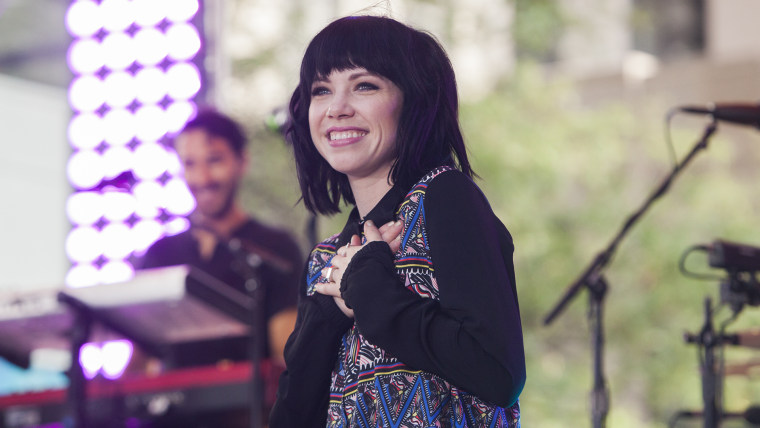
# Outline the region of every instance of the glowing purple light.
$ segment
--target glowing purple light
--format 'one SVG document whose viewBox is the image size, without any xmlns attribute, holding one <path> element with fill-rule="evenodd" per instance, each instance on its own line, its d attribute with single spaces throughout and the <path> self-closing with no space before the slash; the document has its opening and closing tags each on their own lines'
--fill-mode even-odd
<svg viewBox="0 0 760 428">
<path fill-rule="evenodd" d="M 105 137 L 103 127 L 102 119 L 93 113 L 82 113 L 73 117 L 69 125 L 68 132 L 69 141 L 73 147 L 81 149 L 93 149 L 101 143 Z"/>
<path fill-rule="evenodd" d="M 110 379 L 117 379 L 123 374 L 128 365 L 133 353 L 133 347 L 132 343 L 126 340 L 106 342 L 101 349 L 103 357 L 102 373 L 105 378 Z"/>
<path fill-rule="evenodd" d="M 113 70 L 123 70 L 133 63 L 136 59 L 136 49 L 134 41 L 130 36 L 122 32 L 111 33 L 103 40 L 102 45 L 104 56 L 104 62 L 107 67 Z"/>
<path fill-rule="evenodd" d="M 195 208 L 196 203 L 185 182 L 182 180 L 175 178 L 166 183 L 165 187 L 166 197 L 166 209 L 170 212 L 177 215 L 188 215 Z"/>
<path fill-rule="evenodd" d="M 74 79 L 69 89 L 69 101 L 71 106 L 76 110 L 82 112 L 92 112 L 102 105 L 105 100 L 103 96 L 103 82 L 95 76 L 90 75 L 87 75 Z"/>
<path fill-rule="evenodd" d="M 199 4 L 197 0 L 178 0 L 170 5 L 172 7 L 167 10 L 167 19 L 172 22 L 183 22 L 188 21 L 193 18 L 199 9 Z"/>
<path fill-rule="evenodd" d="M 134 275 L 134 268 L 128 262 L 121 260 L 108 261 L 101 269 L 100 268 L 98 282 L 106 284 L 124 282 L 130 280 Z"/>
<path fill-rule="evenodd" d="M 185 231 L 189 229 L 190 223 L 188 219 L 183 217 L 176 217 L 170 221 L 165 225 L 166 229 L 166 233 L 169 235 L 175 235 Z"/>
<path fill-rule="evenodd" d="M 129 227 L 122 223 L 112 223 L 103 228 L 101 235 L 101 240 L 103 243 L 103 252 L 104 256 L 110 259 L 123 259 L 129 256 L 133 249 L 133 246 Z"/>
<path fill-rule="evenodd" d="M 168 106 L 166 110 L 167 126 L 168 132 L 172 133 L 179 132 L 187 121 L 197 113 L 197 107 L 192 101 L 178 101 Z"/>
<path fill-rule="evenodd" d="M 108 191 L 103 193 L 102 198 L 100 202 L 105 206 L 104 217 L 110 221 L 119 222 L 126 220 L 134 211 L 136 203 L 134 196 L 126 191 Z M 113 241 L 106 240 L 106 242 L 111 242 Z"/>
<path fill-rule="evenodd" d="M 136 50 L 136 60 L 141 64 L 147 66 L 152 66 L 157 64 L 167 56 L 169 52 L 168 45 L 167 36 L 155 28 L 144 28 L 135 34 L 134 39 Z"/>
<path fill-rule="evenodd" d="M 170 156 L 164 148 L 164 147 L 156 143 L 150 143 L 148 144 L 143 144 L 135 150 L 135 163 L 134 172 L 136 176 L 143 180 L 155 180 L 167 170 L 167 165 L 170 161 Z"/>
<path fill-rule="evenodd" d="M 69 234 L 65 244 L 66 252 L 70 260 L 80 262 L 92 262 L 102 253 L 101 246 L 101 239 L 100 234 L 95 228 L 87 226 L 74 228 Z"/>
<path fill-rule="evenodd" d="M 163 202 L 164 194 L 162 186 L 158 183 L 154 181 L 142 181 L 133 187 L 133 193 L 137 200 L 136 213 L 139 216 L 143 218 L 155 218 L 159 212 L 159 207 L 163 207 Z"/>
<path fill-rule="evenodd" d="M 107 30 L 112 32 L 125 31 L 134 21 L 134 11 L 131 2 L 126 0 L 103 0 L 100 6 L 104 25 Z"/>
<path fill-rule="evenodd" d="M 144 141 L 154 141 L 159 139 L 167 132 L 165 116 L 165 111 L 156 105 L 146 105 L 137 110 L 135 114 L 136 123 L 140 124 L 137 130 L 137 138 Z"/>
<path fill-rule="evenodd" d="M 135 251 L 140 252 L 144 251 L 155 241 L 162 236 L 164 231 L 162 225 L 157 220 L 151 219 L 147 219 L 139 222 L 131 229 L 134 235 L 135 243 Z"/>
<path fill-rule="evenodd" d="M 79 288 L 86 287 L 98 284 L 99 277 L 100 277 L 98 269 L 90 263 L 81 263 L 73 266 L 66 275 L 65 284 L 70 287 Z"/>
<path fill-rule="evenodd" d="M 104 117 L 105 140 L 110 144 L 115 145 L 123 145 L 130 141 L 135 135 L 135 131 L 138 125 L 134 120 L 134 116 L 130 112 L 125 109 L 113 109 L 107 113 Z"/>
<path fill-rule="evenodd" d="M 146 104 L 154 104 L 160 101 L 166 95 L 168 82 L 166 74 L 158 68 L 150 67 L 141 70 L 136 74 L 135 79 L 137 87 L 137 99 Z"/>
<path fill-rule="evenodd" d="M 67 11 L 65 20 L 67 29 L 72 36 L 83 37 L 93 36 L 102 26 L 101 12 L 99 7 L 96 2 L 88 0 L 80 0 L 72 3 Z"/>
<path fill-rule="evenodd" d="M 106 379 L 116 379 L 123 374 L 128 365 L 133 353 L 133 345 L 127 340 L 116 340 L 100 344 L 96 343 L 86 343 L 80 347 L 80 353 L 79 362 L 87 379 L 92 379 L 100 372 Z"/>
<path fill-rule="evenodd" d="M 105 102 L 112 107 L 125 107 L 128 105 L 135 99 L 137 91 L 136 85 L 133 77 L 129 74 L 123 71 L 109 74 L 104 81 Z"/>
<path fill-rule="evenodd" d="M 89 226 L 95 223 L 98 219 L 104 215 L 100 194 L 96 192 L 78 192 L 71 195 L 68 199 L 66 205 L 67 216 L 73 224 L 83 226 Z"/>
<path fill-rule="evenodd" d="M 186 100 L 195 96 L 200 89 L 201 85 L 200 75 L 196 67 L 189 63 L 179 63 L 170 67 L 167 71 L 167 80 L 169 85 L 168 94 L 173 98 L 179 100 Z"/>
<path fill-rule="evenodd" d="M 103 167 L 103 176 L 105 177 L 112 178 L 127 170 L 131 169 L 134 163 L 134 153 L 127 148 L 122 146 L 123 147 L 112 147 L 107 150 L 102 157 Z"/>
<path fill-rule="evenodd" d="M 153 26 L 157 24 L 166 17 L 167 7 L 168 5 L 166 0 L 133 0 L 132 5 L 135 16 L 135 23 L 143 27 Z"/>
<path fill-rule="evenodd" d="M 100 347 L 92 343 L 85 343 L 80 349 L 79 362 L 86 378 L 91 379 L 95 377 L 100 370 L 103 364 L 102 353 Z"/>
<path fill-rule="evenodd" d="M 166 34 L 166 38 L 168 42 L 169 56 L 176 60 L 186 60 L 195 56 L 200 49 L 201 45 L 200 37 L 194 26 L 187 24 L 176 24 L 167 29 Z"/>
<path fill-rule="evenodd" d="M 67 168 L 69 180 L 75 187 L 84 189 L 93 187 L 101 181 L 104 175 L 102 157 L 94 151 L 86 150 L 80 150 L 72 155 L 69 160 Z"/>
<path fill-rule="evenodd" d="M 102 56 L 102 52 L 100 43 L 93 39 L 89 38 L 87 39 L 81 39 L 73 42 L 70 47 L 67 55 L 69 67 L 75 72 L 81 74 L 93 73 L 102 67 L 104 63 Z"/>
<path fill-rule="evenodd" d="M 69 141 L 73 149 L 67 168 L 70 184 L 81 191 L 70 196 L 66 206 L 67 215 L 73 226 L 66 242 L 66 252 L 73 265 L 65 279 L 67 285 L 77 287 L 127 280 L 134 274 L 129 261 L 133 253 L 143 251 L 159 237 L 188 229 L 188 220 L 171 216 L 188 214 L 196 204 L 183 182 L 177 178 L 181 169 L 175 154 L 166 150 L 164 138 L 179 131 L 198 108 L 193 99 L 201 90 L 201 74 L 194 64 L 202 48 L 202 39 L 191 21 L 200 10 L 199 0 L 73 0 L 66 14 L 67 29 L 73 37 L 67 56 L 68 64 L 74 75 L 69 92 L 70 105 L 75 111 L 68 128 Z M 85 190 L 96 187 L 104 178 L 112 178 L 125 171 L 132 171 L 137 181 L 129 190 L 104 189 L 97 192 Z"/>
</svg>

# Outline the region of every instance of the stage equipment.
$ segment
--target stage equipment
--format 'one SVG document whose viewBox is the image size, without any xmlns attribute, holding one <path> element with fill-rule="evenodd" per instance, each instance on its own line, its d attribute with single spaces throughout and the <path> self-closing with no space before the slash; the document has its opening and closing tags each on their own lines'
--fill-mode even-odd
<svg viewBox="0 0 760 428">
<path fill-rule="evenodd" d="M 760 129 L 760 105 L 747 103 L 716 103 L 704 107 L 694 106 L 684 106 L 677 109 L 686 113 L 703 114 L 712 116 L 714 120 L 743 125 L 749 125 Z"/>
<path fill-rule="evenodd" d="M 609 410 L 609 393 L 604 375 L 603 364 L 603 348 L 604 344 L 603 323 L 603 302 L 608 288 L 608 284 L 604 277 L 604 270 L 611 260 L 618 246 L 627 233 L 657 199 L 664 195 L 680 172 L 681 173 L 700 150 L 707 148 L 709 139 L 717 129 L 717 122 L 713 120 L 705 129 L 702 136 L 683 160 L 675 166 L 671 172 L 660 184 L 639 209 L 629 216 L 619 231 L 605 249 L 596 256 L 591 263 L 583 272 L 567 289 L 562 297 L 544 319 L 544 325 L 549 325 L 562 311 L 571 300 L 584 288 L 589 290 L 589 306 L 588 315 L 592 337 L 593 371 L 593 386 L 591 394 L 591 416 L 593 428 L 601 428 L 605 426 L 607 414 Z"/>
</svg>

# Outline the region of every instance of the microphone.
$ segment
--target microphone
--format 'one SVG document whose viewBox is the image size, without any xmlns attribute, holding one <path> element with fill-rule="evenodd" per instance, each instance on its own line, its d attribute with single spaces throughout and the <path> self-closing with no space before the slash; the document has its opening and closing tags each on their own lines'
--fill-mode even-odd
<svg viewBox="0 0 760 428">
<path fill-rule="evenodd" d="M 716 120 L 743 125 L 748 125 L 760 129 L 760 105 L 756 104 L 740 103 L 715 103 L 706 107 L 688 106 L 680 107 L 679 110 L 686 113 L 711 115 Z"/>
</svg>

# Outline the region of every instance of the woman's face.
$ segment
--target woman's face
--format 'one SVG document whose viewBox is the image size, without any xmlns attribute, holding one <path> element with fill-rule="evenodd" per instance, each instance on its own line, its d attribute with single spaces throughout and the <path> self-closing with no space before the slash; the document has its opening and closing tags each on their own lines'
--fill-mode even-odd
<svg viewBox="0 0 760 428">
<path fill-rule="evenodd" d="M 350 180 L 369 178 L 386 179 L 396 153 L 396 137 L 398 124 L 403 102 L 403 93 L 395 84 L 386 78 L 370 72 L 363 68 L 355 68 L 342 71 L 333 71 L 326 78 L 314 81 L 311 90 L 311 101 L 309 109 L 309 122 L 312 139 L 318 151 L 333 169 L 347 175 Z"/>
</svg>

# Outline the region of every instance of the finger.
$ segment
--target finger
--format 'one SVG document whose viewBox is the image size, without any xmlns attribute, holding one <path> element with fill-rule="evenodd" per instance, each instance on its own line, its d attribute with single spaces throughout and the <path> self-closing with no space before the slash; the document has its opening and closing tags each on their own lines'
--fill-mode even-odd
<svg viewBox="0 0 760 428">
<path fill-rule="evenodd" d="M 368 220 L 364 225 L 364 234 L 366 238 L 367 242 L 374 241 L 379 241 L 383 240 L 382 236 L 377 228 L 371 220 Z"/>
<path fill-rule="evenodd" d="M 340 286 L 332 281 L 327 283 L 318 283 L 314 289 L 317 293 L 334 297 L 341 297 L 340 290 Z"/>
<path fill-rule="evenodd" d="M 361 238 L 359 235 L 353 235 L 350 242 L 351 246 L 355 246 L 357 247 L 362 245 Z"/>
<path fill-rule="evenodd" d="M 401 232 L 404 224 L 400 221 L 396 221 L 391 224 L 383 230 L 380 230 L 381 235 L 383 240 L 390 244 L 392 240 L 394 240 Z"/>
<path fill-rule="evenodd" d="M 392 220 L 382 225 L 379 229 L 380 233 L 383 234 L 390 228 L 392 228 L 395 224 L 397 222 Z"/>
<path fill-rule="evenodd" d="M 394 239 L 389 242 L 388 243 L 392 253 L 395 253 L 400 249 L 402 238 L 400 234 L 398 234 Z"/>
</svg>

